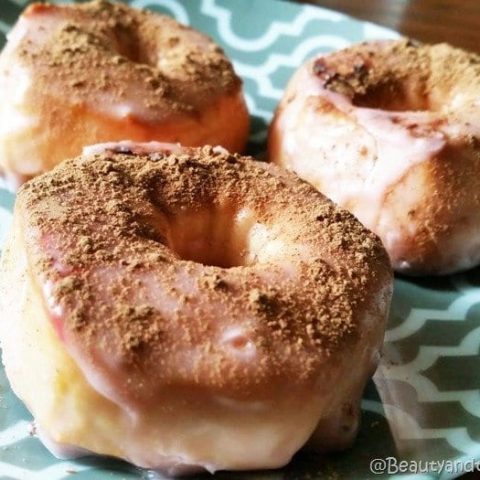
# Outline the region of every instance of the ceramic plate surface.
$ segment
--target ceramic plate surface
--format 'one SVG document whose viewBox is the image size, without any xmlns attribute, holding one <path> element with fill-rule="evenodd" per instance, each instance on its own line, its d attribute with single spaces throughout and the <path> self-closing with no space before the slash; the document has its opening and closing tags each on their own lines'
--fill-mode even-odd
<svg viewBox="0 0 480 480">
<path fill-rule="evenodd" d="M 471 469 L 473 460 L 480 459 L 480 355 L 480 269 L 448 278 L 416 280 L 397 279 L 383 359 L 374 380 L 368 386 L 363 399 L 363 423 L 356 445 L 349 451 L 326 458 L 304 453 L 298 455 L 289 466 L 276 472 L 220 473 L 217 478 L 290 480 L 388 478 L 451 478 Z M 249 107 L 253 120 L 250 151 L 258 154 L 264 149 L 267 125 L 287 81 L 296 67 L 314 53 L 331 51 L 365 39 L 397 37 L 394 32 L 323 9 L 272 0 L 134 0 L 131 4 L 168 14 L 209 34 L 224 47 L 245 83 Z M 38 439 L 29 435 L 30 415 L 11 391 L 0 368 L 0 478 L 35 480 L 86 479 L 105 480 L 153 478 L 153 473 L 137 470 L 123 463 L 102 459 L 88 459 L 72 462 L 58 461 L 42 446 Z M 4 43 L 5 35 L 25 5 L 24 0 L 0 0 L 0 43 Z M 0 186 L 0 243 L 10 222 L 14 197 Z M 395 476 L 394 459 L 415 460 L 416 464 L 409 464 L 410 471 L 417 467 L 420 472 Z M 370 472 L 371 460 L 389 458 L 390 471 L 376 475 Z"/>
</svg>

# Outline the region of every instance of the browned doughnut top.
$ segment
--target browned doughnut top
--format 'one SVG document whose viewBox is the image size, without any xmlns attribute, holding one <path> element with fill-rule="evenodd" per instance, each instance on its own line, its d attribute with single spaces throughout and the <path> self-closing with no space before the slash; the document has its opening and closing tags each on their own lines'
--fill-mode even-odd
<svg viewBox="0 0 480 480">
<path fill-rule="evenodd" d="M 26 184 L 18 194 L 17 216 L 22 219 L 32 273 L 43 289 L 53 324 L 81 368 L 99 375 L 119 394 L 136 400 L 153 398 L 164 385 L 198 385 L 216 392 L 244 397 L 266 395 L 289 384 L 311 385 L 328 362 L 363 338 L 369 316 L 384 317 L 385 303 L 391 289 L 391 273 L 387 256 L 378 238 L 364 228 L 351 214 L 338 208 L 310 185 L 278 167 L 206 147 L 175 153 L 164 152 L 145 154 L 112 151 L 72 159 Z M 233 347 L 247 350 L 235 357 L 222 341 L 225 331 L 239 327 L 245 332 Z M 255 359 L 248 360 L 248 347 L 256 348 Z M 133 380 L 137 386 L 134 393 L 128 391 Z"/>
<path fill-rule="evenodd" d="M 16 57 L 26 69 L 35 71 L 36 88 L 54 94 L 70 97 L 72 102 L 87 101 L 116 108 L 120 105 L 134 103 L 144 118 L 157 120 L 172 112 L 192 111 L 212 101 L 212 96 L 233 92 L 240 85 L 240 81 L 222 50 L 206 36 L 167 17 L 149 11 L 138 10 L 121 3 L 113 3 L 103 0 L 96 0 L 83 4 L 72 5 L 32 4 L 26 10 L 20 20 L 28 26 L 19 41 L 9 41 L 17 52 Z"/>
<path fill-rule="evenodd" d="M 477 96 L 480 89 L 480 56 L 446 44 L 426 45 L 405 39 L 394 41 L 364 42 L 317 59 L 313 64 L 313 70 L 319 77 L 324 79 L 324 86 L 330 90 L 346 95 L 353 100 L 354 105 L 389 110 L 437 110 L 451 103 L 451 110 L 459 109 L 467 102 L 463 102 Z"/>
</svg>

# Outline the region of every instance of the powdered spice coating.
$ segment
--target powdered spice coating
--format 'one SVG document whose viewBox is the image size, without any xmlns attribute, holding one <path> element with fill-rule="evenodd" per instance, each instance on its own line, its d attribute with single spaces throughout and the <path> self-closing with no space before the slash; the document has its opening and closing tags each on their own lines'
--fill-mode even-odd
<svg viewBox="0 0 480 480">
<path fill-rule="evenodd" d="M 231 64 L 220 49 L 208 38 L 166 16 L 162 16 L 145 10 L 133 9 L 123 4 L 99 0 L 79 5 L 56 5 L 33 4 L 24 14 L 28 19 L 30 15 L 53 15 L 58 18 L 50 31 L 48 27 L 48 20 L 33 34 L 25 36 L 19 48 L 19 56 L 28 68 L 35 69 L 39 87 L 60 84 L 64 94 L 78 101 L 92 100 L 108 96 L 110 103 L 119 105 L 134 101 L 141 104 L 141 109 L 146 117 L 158 119 L 167 110 L 190 111 L 202 105 L 202 99 L 211 98 L 212 94 L 233 92 L 240 82 L 234 72 Z"/>
<path fill-rule="evenodd" d="M 302 180 L 276 167 L 207 147 L 174 153 L 141 154 L 108 152 L 72 159 L 25 185 L 19 193 L 17 211 L 29 212 L 24 221 L 35 241 L 29 243 L 33 271 L 48 288 L 47 305 L 58 314 L 57 331 L 81 366 L 93 365 L 133 401 L 150 401 L 164 385 L 200 385 L 215 392 L 248 398 L 268 395 L 287 380 L 298 385 L 314 383 L 327 360 L 360 341 L 369 329 L 362 331 L 366 316 L 381 315 L 379 303 L 384 305 L 391 292 L 391 271 L 382 243 L 350 214 L 340 209 Z M 184 250 L 203 236 L 210 244 L 192 254 Z M 231 227 L 231 237 L 215 243 L 219 222 L 222 232 Z M 257 362 L 244 361 L 249 351 L 255 351 Z M 199 236 L 188 237 L 202 223 Z M 228 336 L 241 325 L 242 334 Z M 129 391 L 129 383 L 135 382 L 136 391 Z"/>
</svg>

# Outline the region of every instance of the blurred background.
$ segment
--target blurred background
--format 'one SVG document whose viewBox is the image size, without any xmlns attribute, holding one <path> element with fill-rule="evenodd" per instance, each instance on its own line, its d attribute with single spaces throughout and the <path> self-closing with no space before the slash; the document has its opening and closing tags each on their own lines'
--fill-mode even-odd
<svg viewBox="0 0 480 480">
<path fill-rule="evenodd" d="M 301 3 L 310 3 L 343 12 L 361 19 L 371 21 L 393 29 L 407 36 L 423 41 L 433 43 L 445 41 L 457 46 L 461 47 L 480 53 L 480 0 L 300 0 Z"/>
</svg>

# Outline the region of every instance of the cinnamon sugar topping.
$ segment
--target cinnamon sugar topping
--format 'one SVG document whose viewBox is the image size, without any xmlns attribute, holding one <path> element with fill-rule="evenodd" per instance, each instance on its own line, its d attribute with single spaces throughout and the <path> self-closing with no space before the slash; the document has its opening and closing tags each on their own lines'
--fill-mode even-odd
<svg viewBox="0 0 480 480">
<path fill-rule="evenodd" d="M 22 18 L 31 23 L 29 32 L 23 39 L 18 49 L 21 63 L 35 71 L 35 78 L 39 85 L 53 89 L 61 86 L 63 94 L 71 98 L 73 103 L 105 101 L 107 95 L 111 105 L 127 105 L 138 102 L 146 118 L 162 116 L 167 111 L 192 111 L 198 108 L 213 95 L 233 92 L 239 85 L 239 80 L 226 56 L 209 38 L 167 17 L 146 11 L 134 9 L 121 3 L 112 3 L 102 0 L 96 0 L 79 5 L 34 4 L 28 7 Z M 47 15 L 51 19 L 48 28 L 44 27 L 42 18 Z"/>
<path fill-rule="evenodd" d="M 319 58 L 312 63 L 313 74 L 321 78 L 325 87 L 335 92 L 348 96 L 356 105 L 393 110 L 436 110 L 441 105 L 449 103 L 449 99 L 454 97 L 457 92 L 477 91 L 473 85 L 480 86 L 480 56 L 451 46 L 447 44 L 426 45 L 406 39 L 395 41 L 365 42 Z"/>
<path fill-rule="evenodd" d="M 289 374 L 299 382 L 310 381 L 328 356 L 352 342 L 358 334 L 359 321 L 372 293 L 391 275 L 387 257 L 378 239 L 345 211 L 339 210 L 326 198 L 296 177 L 273 166 L 206 147 L 199 149 L 184 149 L 182 153 L 135 154 L 108 152 L 67 161 L 52 171 L 26 184 L 20 192 L 18 201 L 37 240 L 34 255 L 38 276 L 53 283 L 54 302 L 63 308 L 62 330 L 66 340 L 84 361 L 102 356 L 107 377 L 111 365 L 127 369 L 130 375 L 138 375 L 145 390 L 138 390 L 139 397 L 165 382 L 199 381 L 220 390 L 226 388 L 246 396 L 263 379 L 279 380 Z M 238 241 L 242 235 L 250 235 L 246 248 L 253 248 L 254 230 L 245 231 L 230 222 L 241 208 L 253 212 L 255 223 L 267 231 L 263 248 L 238 256 L 251 262 L 224 268 L 194 260 L 212 250 L 222 256 L 228 242 Z M 255 345 L 259 360 L 247 365 L 235 357 L 220 340 L 225 330 L 240 325 L 249 331 L 250 342 Z M 284 245 L 277 253 L 267 256 L 269 241 Z M 182 259 L 182 253 L 186 247 L 199 250 Z M 182 235 L 186 237 L 186 246 L 180 248 Z"/>
</svg>

